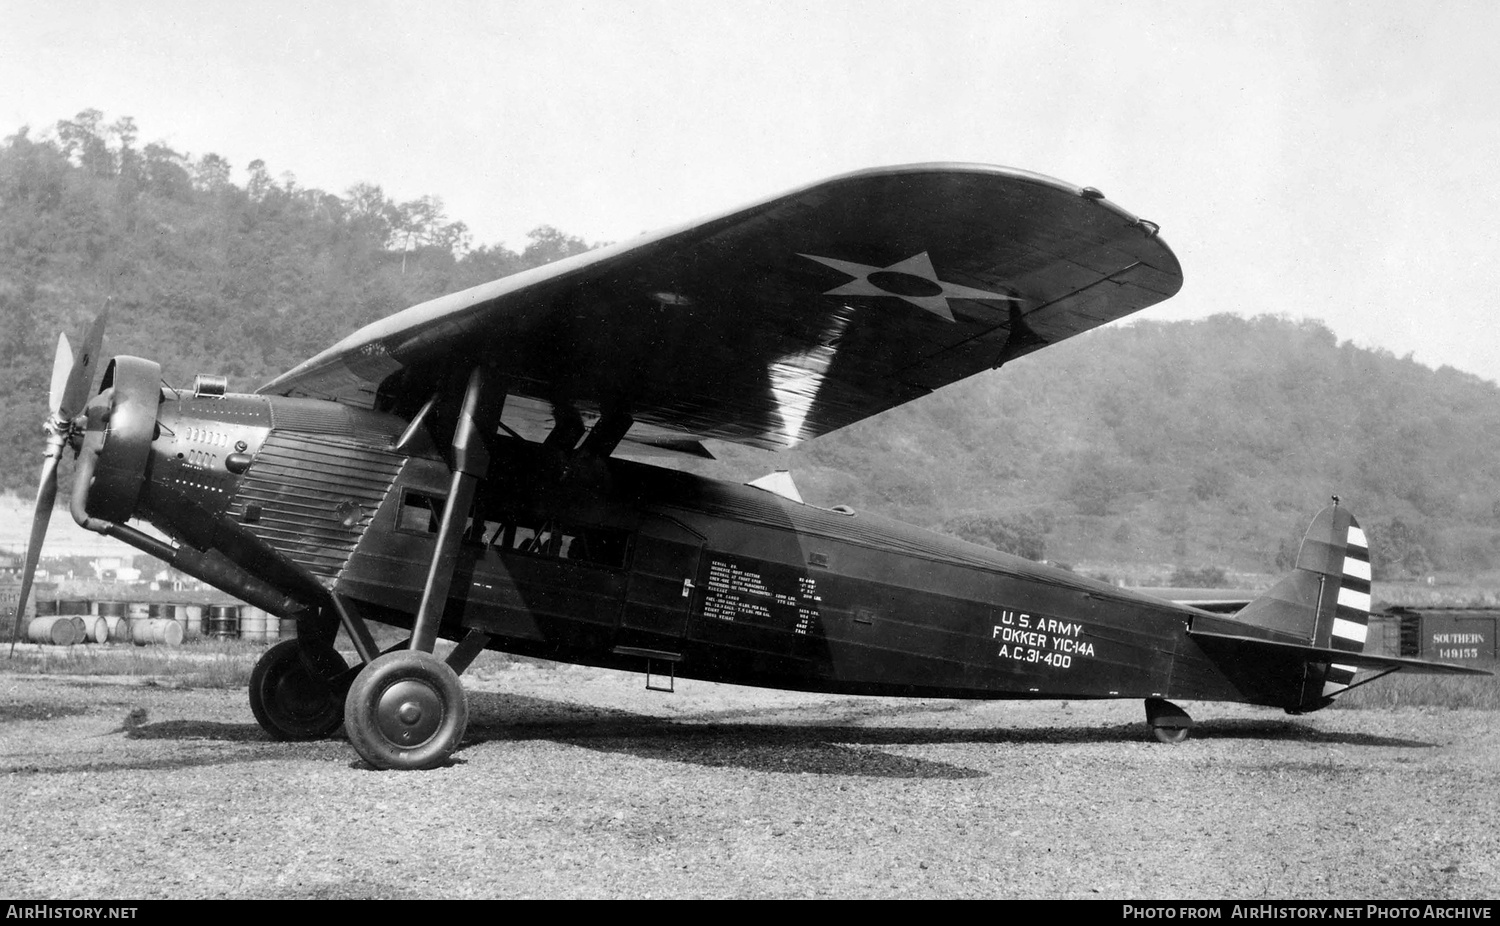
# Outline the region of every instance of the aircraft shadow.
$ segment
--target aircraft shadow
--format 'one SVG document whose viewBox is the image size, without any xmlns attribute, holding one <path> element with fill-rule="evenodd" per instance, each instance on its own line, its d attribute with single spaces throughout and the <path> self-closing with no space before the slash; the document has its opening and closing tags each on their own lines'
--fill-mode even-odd
<svg viewBox="0 0 1500 926">
<path fill-rule="evenodd" d="M 1405 748 L 1435 748 L 1438 744 L 1425 741 L 1355 732 L 1322 730 L 1305 722 L 1285 720 L 1226 719 L 1209 721 L 1193 729 L 1191 738 L 1205 740 L 1274 740 L 1352 746 Z"/>
<path fill-rule="evenodd" d="M 890 747 L 932 745 L 1153 744 L 1144 724 L 1066 724 L 1044 727 L 1004 727 L 934 726 L 933 714 L 962 710 L 966 703 L 913 702 L 912 707 L 854 700 L 830 708 L 845 715 L 846 721 L 796 722 L 794 709 L 752 707 L 700 712 L 686 717 L 655 717 L 618 709 L 503 693 L 470 692 L 470 722 L 463 747 L 498 741 L 547 740 L 599 751 L 708 767 L 730 767 L 770 773 L 836 775 L 875 778 L 960 780 L 987 777 L 989 773 L 959 765 L 882 751 Z M 226 752 L 189 751 L 178 757 L 100 762 L 93 756 L 89 768 L 151 771 L 326 755 L 330 761 L 348 761 L 347 745 L 340 736 L 314 742 L 284 743 L 272 741 L 256 723 L 183 720 L 150 721 L 144 708 L 130 711 L 110 735 L 124 734 L 125 739 L 226 744 L 247 747 Z M 1324 730 L 1293 719 L 1228 719 L 1210 721 L 1194 729 L 1193 740 L 1261 740 L 1367 747 L 1432 748 L 1435 744 L 1415 740 Z M 7 770 L 15 774 L 42 774 L 77 770 L 71 763 L 51 768 L 22 763 Z M 901 723 L 903 715 L 921 714 L 920 722 Z M 462 748 L 452 761 L 465 763 Z"/>
<path fill-rule="evenodd" d="M 0 723 L 31 721 L 46 721 L 87 714 L 90 709 L 86 706 L 47 704 L 16 703 L 14 704 L 0 704 Z"/>
<path fill-rule="evenodd" d="M 270 738 L 256 722 L 242 723 L 231 723 L 184 720 L 176 720 L 132 725 L 128 723 L 114 732 L 123 732 L 129 740 L 207 740 L 230 743 L 260 743 L 271 742 Z"/>
<path fill-rule="evenodd" d="M 931 702 L 913 707 L 930 722 L 918 725 L 857 726 L 857 722 L 883 715 L 900 719 L 901 708 L 853 711 L 849 724 L 823 722 L 804 724 L 790 720 L 787 708 L 729 710 L 679 718 L 650 717 L 618 709 L 562 703 L 526 696 L 472 691 L 466 746 L 498 740 L 550 740 L 596 750 L 712 767 L 735 767 L 753 771 L 893 778 L 958 779 L 986 777 L 989 773 L 951 764 L 885 753 L 880 747 L 956 744 L 1028 745 L 1035 744 L 1142 743 L 1158 747 L 1144 723 L 1063 725 L 1039 728 L 967 728 L 930 726 Z M 1371 747 L 1431 748 L 1434 744 L 1413 740 L 1320 730 L 1302 722 L 1283 720 L 1223 720 L 1196 727 L 1192 736 L 1204 740 L 1268 740 Z"/>
<path fill-rule="evenodd" d="M 221 749 L 185 751 L 180 755 L 170 757 L 102 759 L 96 754 L 86 755 L 86 767 L 91 772 L 120 771 L 161 771 L 209 766 L 237 765 L 243 763 L 305 757 L 309 748 L 327 750 L 331 757 L 346 758 L 348 745 L 336 739 L 313 742 L 287 743 L 272 741 L 256 722 L 237 723 L 185 720 L 149 721 L 146 710 L 137 708 L 126 715 L 120 726 L 101 735 L 112 736 L 123 735 L 126 740 L 171 741 L 187 744 L 229 744 L 248 747 L 229 751 Z M 53 765 L 20 762 L 3 770 L 15 774 L 53 774 L 78 772 L 81 766 L 69 762 Z M 88 709 L 66 711 L 70 714 L 88 713 Z"/>
</svg>

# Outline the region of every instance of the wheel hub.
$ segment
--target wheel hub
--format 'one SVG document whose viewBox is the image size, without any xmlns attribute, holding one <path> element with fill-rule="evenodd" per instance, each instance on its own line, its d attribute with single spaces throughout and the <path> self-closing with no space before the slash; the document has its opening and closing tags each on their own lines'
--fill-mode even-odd
<svg viewBox="0 0 1500 926">
<path fill-rule="evenodd" d="M 391 742 L 406 747 L 418 745 L 431 738 L 440 725 L 444 714 L 441 694 L 429 686 L 417 680 L 402 680 L 390 685 L 381 695 L 377 709 L 377 724 L 382 734 Z"/>
<path fill-rule="evenodd" d="M 321 664 L 315 669 L 305 663 L 307 655 L 298 641 L 286 640 L 269 649 L 257 663 L 250 681 L 250 704 L 257 720 L 265 730 L 278 740 L 303 740 L 327 736 L 343 723 L 343 705 L 324 678 L 335 676 L 346 668 L 341 657 L 332 652 L 312 655 Z"/>
<path fill-rule="evenodd" d="M 328 702 L 326 695 L 320 698 L 320 692 L 313 680 L 302 671 L 292 671 L 281 676 L 272 687 L 272 703 L 283 713 L 290 717 L 304 718 L 316 715 L 320 710 L 325 709 Z"/>
<path fill-rule="evenodd" d="M 345 697 L 344 723 L 351 742 L 363 758 L 378 769 L 422 769 L 440 766 L 459 745 L 467 724 L 467 704 L 456 671 L 428 652 L 404 649 L 378 656 L 359 672 Z"/>
</svg>

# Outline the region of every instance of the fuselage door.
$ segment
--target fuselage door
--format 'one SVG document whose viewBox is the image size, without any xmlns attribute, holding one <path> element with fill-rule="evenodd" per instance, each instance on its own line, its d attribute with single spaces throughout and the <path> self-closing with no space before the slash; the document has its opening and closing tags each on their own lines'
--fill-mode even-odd
<svg viewBox="0 0 1500 926">
<path fill-rule="evenodd" d="M 636 536 L 626 600 L 621 613 L 615 650 L 669 658 L 679 656 L 689 614 L 698 594 L 695 583 L 706 538 L 675 520 L 659 516 L 647 516 Z"/>
</svg>

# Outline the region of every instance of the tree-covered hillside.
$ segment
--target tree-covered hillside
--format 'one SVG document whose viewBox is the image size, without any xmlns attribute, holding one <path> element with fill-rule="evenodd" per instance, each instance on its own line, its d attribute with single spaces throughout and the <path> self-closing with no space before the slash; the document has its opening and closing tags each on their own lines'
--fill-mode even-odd
<svg viewBox="0 0 1500 926">
<path fill-rule="evenodd" d="M 537 228 L 522 254 L 499 246 L 474 246 L 463 223 L 449 220 L 439 199 L 428 196 L 404 203 L 391 201 L 376 184 L 360 183 L 339 195 L 301 186 L 290 172 L 274 177 L 263 161 L 250 162 L 243 186 L 233 183 L 231 165 L 217 154 L 194 156 L 158 143 L 139 144 L 138 128 L 128 116 L 108 124 L 92 109 L 35 136 L 23 128 L 0 145 L 0 405 L 5 439 L 0 444 L 2 487 L 17 490 L 33 481 L 49 373 L 59 331 L 78 338 L 108 297 L 113 299 L 107 351 L 145 356 L 162 363 L 167 381 L 186 384 L 199 372 L 223 373 L 235 388 L 250 390 L 360 326 L 409 305 L 588 249 L 588 244 L 547 227 Z"/>
<path fill-rule="evenodd" d="M 789 467 L 810 502 L 875 510 L 1037 558 L 1066 561 L 1100 573 L 1137 565 L 1269 572 L 1285 566 L 1313 513 L 1338 493 L 1371 533 L 1377 566 L 1385 575 L 1478 574 L 1500 566 L 1500 388 L 1475 377 L 1343 343 L 1318 323 L 1226 316 L 1173 324 L 1154 322 L 1146 319 L 1081 336 L 779 456 L 717 444 L 723 459 L 700 469 L 740 480 Z M 171 382 L 187 384 L 196 372 L 225 373 L 235 388 L 250 389 L 371 320 L 426 299 L 578 252 L 586 243 L 544 225 L 522 252 L 477 244 L 434 196 L 396 203 L 370 182 L 336 194 L 308 188 L 254 160 L 238 185 L 226 160 L 140 142 L 135 122 L 88 111 L 43 132 L 17 131 L 0 146 L 0 473 L 5 490 L 33 492 L 50 365 L 58 331 L 78 336 L 108 296 L 114 298 L 108 351 L 153 357 Z"/>
<path fill-rule="evenodd" d="M 1390 353 L 1357 348 L 1315 322 L 1219 315 L 1198 322 L 1162 323 L 1143 320 L 1098 331 L 1049 348 L 776 458 L 729 453 L 742 470 L 789 466 L 810 501 L 866 507 L 1021 552 L 1074 563 L 1153 563 L 1272 572 L 1285 565 L 1315 511 L 1337 493 L 1375 537 L 1377 563 L 1386 575 L 1450 571 L 1474 574 L 1500 564 L 1500 388 L 1447 367 L 1436 371 Z"/>
</svg>

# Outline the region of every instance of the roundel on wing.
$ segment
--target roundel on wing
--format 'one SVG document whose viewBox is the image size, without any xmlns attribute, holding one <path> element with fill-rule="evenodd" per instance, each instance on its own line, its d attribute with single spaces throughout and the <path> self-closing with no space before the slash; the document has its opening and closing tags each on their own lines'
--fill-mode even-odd
<svg viewBox="0 0 1500 926">
<path fill-rule="evenodd" d="M 940 280 L 927 252 L 923 252 L 885 267 L 874 266 L 808 254 L 799 255 L 840 271 L 852 277 L 851 281 L 824 293 L 830 295 L 893 296 L 941 317 L 950 322 L 954 321 L 949 302 L 953 298 L 1018 301 L 1015 297 L 972 288 Z"/>
</svg>

